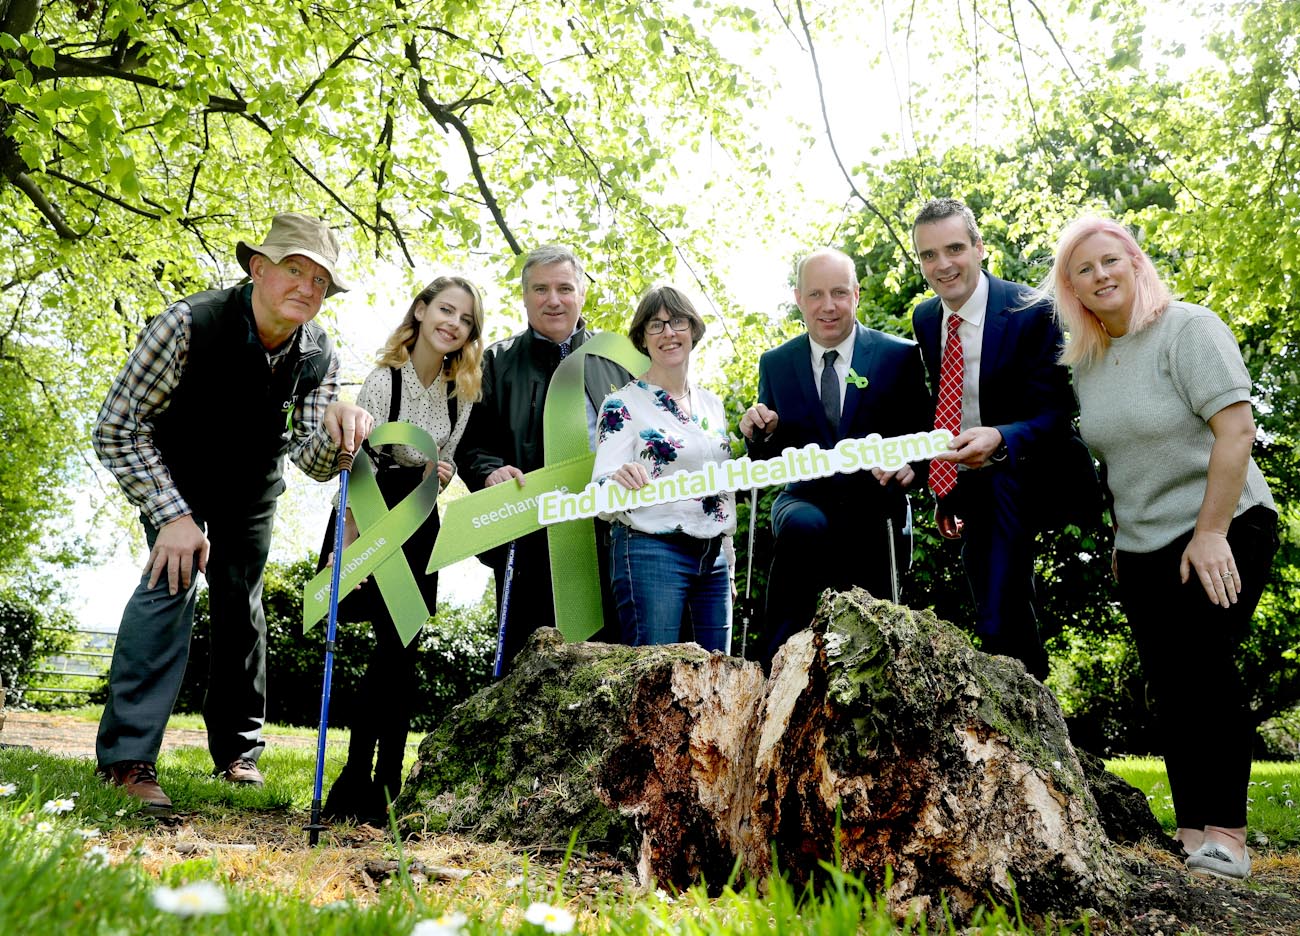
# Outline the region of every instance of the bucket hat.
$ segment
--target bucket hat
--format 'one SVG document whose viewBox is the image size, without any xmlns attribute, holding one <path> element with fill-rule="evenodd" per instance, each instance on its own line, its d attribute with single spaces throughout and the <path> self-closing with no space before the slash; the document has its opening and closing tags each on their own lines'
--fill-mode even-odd
<svg viewBox="0 0 1300 936">
<path fill-rule="evenodd" d="M 241 268 L 251 275 L 249 267 L 252 254 L 262 254 L 278 265 L 286 256 L 300 255 L 312 260 L 329 272 L 331 283 L 326 292 L 326 297 L 348 290 L 349 286 L 341 280 L 336 270 L 341 248 L 337 236 L 323 221 L 297 212 L 284 212 L 274 216 L 270 230 L 262 244 L 254 246 L 240 240 L 236 247 L 236 255 Z"/>
</svg>

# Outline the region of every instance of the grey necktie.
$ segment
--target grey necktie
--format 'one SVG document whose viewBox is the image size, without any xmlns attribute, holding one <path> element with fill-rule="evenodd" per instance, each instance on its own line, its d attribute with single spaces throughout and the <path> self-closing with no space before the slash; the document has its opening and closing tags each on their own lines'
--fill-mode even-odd
<svg viewBox="0 0 1300 936">
<path fill-rule="evenodd" d="M 820 383 L 820 392 L 823 409 L 827 420 L 833 431 L 838 431 L 840 420 L 840 389 L 838 376 L 834 367 L 838 354 L 837 350 L 829 350 L 823 354 L 823 370 Z"/>
</svg>

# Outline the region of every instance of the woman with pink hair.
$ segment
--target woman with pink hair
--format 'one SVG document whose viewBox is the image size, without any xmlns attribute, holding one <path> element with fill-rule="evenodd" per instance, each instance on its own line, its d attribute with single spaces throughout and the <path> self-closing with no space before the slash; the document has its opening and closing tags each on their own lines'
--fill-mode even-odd
<svg viewBox="0 0 1300 936">
<path fill-rule="evenodd" d="M 1106 467 L 1116 527 L 1113 566 L 1119 594 L 1154 702 L 1181 842 L 1190 871 L 1237 879 L 1248 877 L 1251 862 L 1245 838 L 1252 741 L 1246 694 L 1235 660 L 1262 592 L 1277 543 L 1277 514 L 1268 486 L 1250 454 L 1256 432 L 1250 404 L 1252 384 L 1231 330 L 1210 310 L 1173 299 L 1150 260 L 1127 229 L 1113 220 L 1086 216 L 1070 224 L 1061 235 L 1047 285 L 1067 339 L 1061 360 L 1072 367 L 1083 437 Z"/>
</svg>

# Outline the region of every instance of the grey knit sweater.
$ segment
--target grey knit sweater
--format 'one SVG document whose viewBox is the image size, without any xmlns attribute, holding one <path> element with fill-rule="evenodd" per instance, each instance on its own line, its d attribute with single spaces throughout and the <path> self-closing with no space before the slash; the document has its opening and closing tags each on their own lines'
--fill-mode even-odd
<svg viewBox="0 0 1300 936">
<path fill-rule="evenodd" d="M 1153 552 L 1193 528 L 1204 497 L 1210 454 L 1214 438 L 1207 419 L 1229 405 L 1251 399 L 1251 382 L 1232 332 L 1211 310 L 1175 300 L 1155 322 L 1140 332 L 1114 339 L 1101 361 L 1075 370 L 1074 381 L 1080 404 L 1081 435 L 1107 468 L 1118 523 L 1117 548 L 1131 552 Z M 1258 503 L 1276 509 L 1265 481 L 1252 457 L 1234 517 Z"/>
</svg>

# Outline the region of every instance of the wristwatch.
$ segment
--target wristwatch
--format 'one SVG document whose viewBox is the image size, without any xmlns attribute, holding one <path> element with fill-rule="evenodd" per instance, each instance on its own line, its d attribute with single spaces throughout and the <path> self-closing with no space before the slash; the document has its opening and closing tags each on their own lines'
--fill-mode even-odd
<svg viewBox="0 0 1300 936">
<path fill-rule="evenodd" d="M 1007 460 L 1009 453 L 1005 438 L 990 457 L 990 462 L 999 463 Z"/>
</svg>

